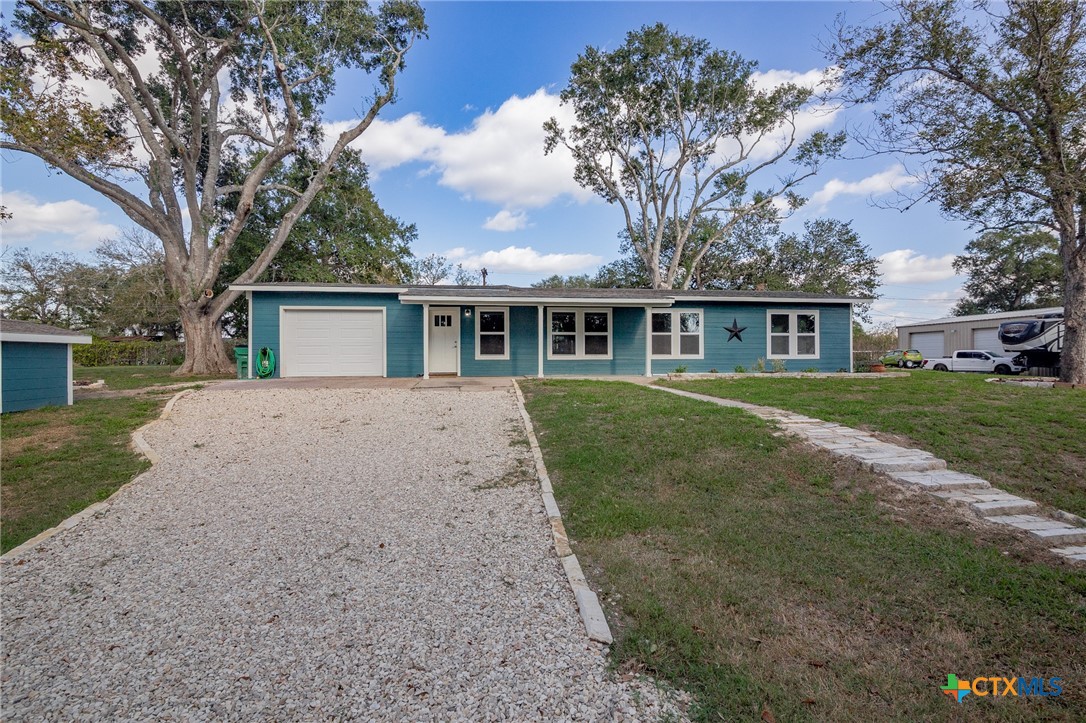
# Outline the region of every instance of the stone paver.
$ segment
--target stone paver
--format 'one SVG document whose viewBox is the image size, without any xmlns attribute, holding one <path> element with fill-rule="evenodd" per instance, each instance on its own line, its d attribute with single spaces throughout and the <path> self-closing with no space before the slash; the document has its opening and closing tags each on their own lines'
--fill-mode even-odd
<svg viewBox="0 0 1086 723">
<path fill-rule="evenodd" d="M 903 447 L 882 441 L 860 430 L 782 410 L 665 387 L 654 386 L 650 388 L 728 407 L 739 408 L 778 425 L 787 432 L 798 436 L 814 446 L 855 461 L 867 468 L 886 475 L 899 484 L 922 491 L 980 516 L 988 522 L 1012 526 L 1048 543 L 1072 546 L 1051 548 L 1052 552 L 1069 560 L 1086 561 L 1086 537 L 1086 527 L 1036 514 L 1041 508 L 1037 503 L 994 487 L 985 479 L 947 469 L 946 462 L 927 451 Z"/>
</svg>

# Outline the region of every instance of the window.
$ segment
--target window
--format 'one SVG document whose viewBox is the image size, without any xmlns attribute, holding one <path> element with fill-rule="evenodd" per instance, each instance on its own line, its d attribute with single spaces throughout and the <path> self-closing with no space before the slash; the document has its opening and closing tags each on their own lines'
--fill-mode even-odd
<svg viewBox="0 0 1086 723">
<path fill-rule="evenodd" d="M 560 309 L 548 310 L 550 337 L 548 359 L 611 359 L 612 322 L 611 310 L 593 309 L 582 310 Z"/>
<path fill-rule="evenodd" d="M 651 315 L 651 352 L 653 358 L 703 358 L 703 311 L 699 309 L 671 309 L 665 310 L 653 311 Z"/>
<path fill-rule="evenodd" d="M 475 356 L 476 360 L 489 359 L 495 360 L 509 359 L 509 313 L 508 308 L 476 308 L 476 335 Z"/>
<path fill-rule="evenodd" d="M 819 358 L 818 311 L 807 312 L 768 312 L 768 358 Z"/>
</svg>

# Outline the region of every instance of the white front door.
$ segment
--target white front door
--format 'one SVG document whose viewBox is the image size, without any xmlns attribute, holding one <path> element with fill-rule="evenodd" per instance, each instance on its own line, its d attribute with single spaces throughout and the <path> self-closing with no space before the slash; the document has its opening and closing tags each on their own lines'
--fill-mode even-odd
<svg viewBox="0 0 1086 723">
<path fill-rule="evenodd" d="M 434 374 L 458 374 L 460 324 L 459 323 L 459 307 L 431 307 L 429 313 L 428 327 L 429 341 L 429 373 Z"/>
</svg>

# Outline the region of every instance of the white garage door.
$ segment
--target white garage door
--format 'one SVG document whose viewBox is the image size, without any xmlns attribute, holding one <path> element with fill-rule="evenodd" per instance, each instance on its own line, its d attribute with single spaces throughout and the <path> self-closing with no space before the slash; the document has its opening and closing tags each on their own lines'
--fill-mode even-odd
<svg viewBox="0 0 1086 723">
<path fill-rule="evenodd" d="M 315 376 L 385 376 L 384 314 L 381 309 L 292 309 L 284 308 L 282 312 L 280 358 L 280 374 L 284 377 Z"/>
<path fill-rule="evenodd" d="M 921 352 L 924 358 L 935 358 L 944 356 L 944 332 L 939 331 L 937 332 L 930 332 L 914 333 L 910 334 L 909 348 L 914 348 Z"/>
<path fill-rule="evenodd" d="M 975 329 L 973 332 L 973 349 L 991 351 L 1002 356 L 1003 348 L 1002 343 L 998 338 L 998 327 Z"/>
</svg>

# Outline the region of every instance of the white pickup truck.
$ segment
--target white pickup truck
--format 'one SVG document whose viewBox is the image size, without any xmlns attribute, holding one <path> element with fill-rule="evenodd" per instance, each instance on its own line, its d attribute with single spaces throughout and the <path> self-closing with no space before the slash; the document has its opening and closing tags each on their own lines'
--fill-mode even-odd
<svg viewBox="0 0 1086 723">
<path fill-rule="evenodd" d="M 1016 363 L 1012 358 L 998 355 L 993 352 L 981 350 L 958 350 L 950 357 L 926 359 L 922 362 L 922 368 L 937 371 L 976 372 L 1002 374 L 1018 374 L 1026 370 L 1026 366 Z"/>
</svg>

